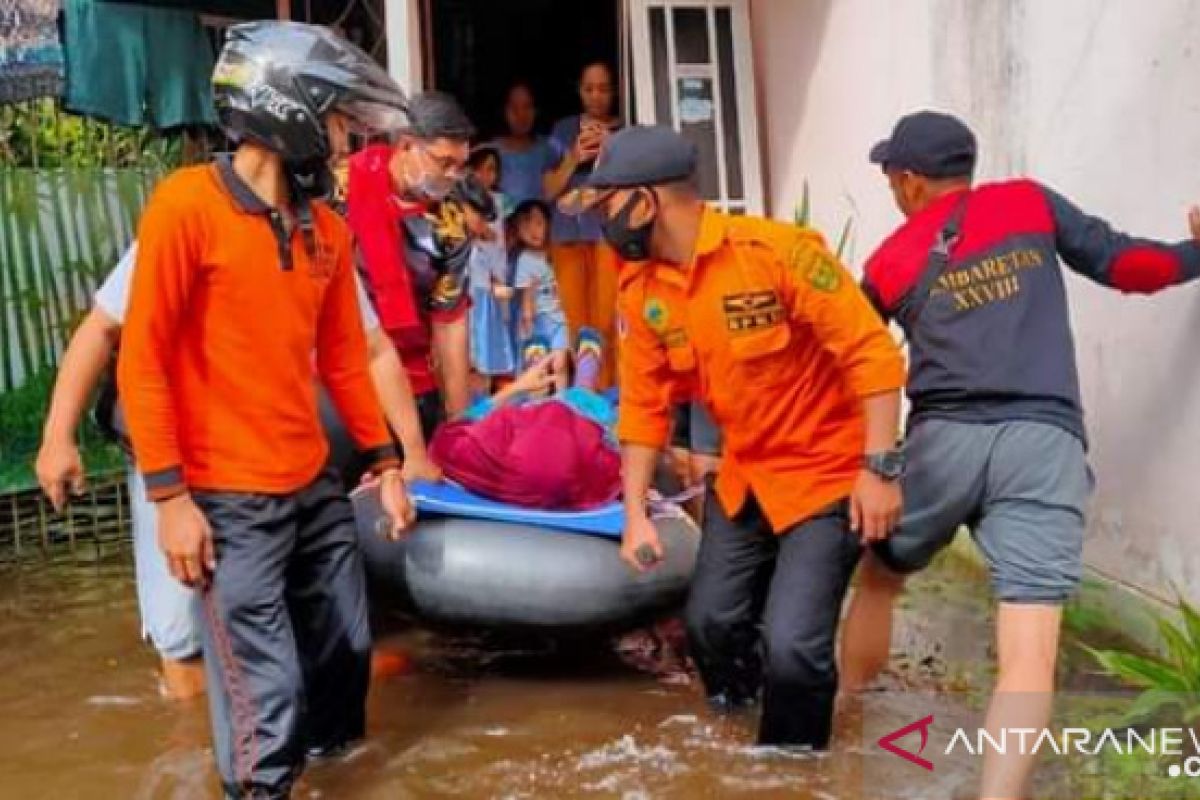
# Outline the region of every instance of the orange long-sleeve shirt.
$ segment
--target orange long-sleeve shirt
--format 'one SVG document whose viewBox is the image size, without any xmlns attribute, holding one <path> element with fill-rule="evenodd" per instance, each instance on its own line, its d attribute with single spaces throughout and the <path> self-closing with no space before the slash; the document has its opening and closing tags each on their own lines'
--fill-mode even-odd
<svg viewBox="0 0 1200 800">
<path fill-rule="evenodd" d="M 285 240 L 280 222 L 235 174 L 228 160 L 181 170 L 166 178 L 154 193 L 138 228 L 139 249 L 128 314 L 123 328 L 118 367 L 119 387 L 136 458 L 151 499 L 162 499 L 186 488 L 281 495 L 301 489 L 321 471 L 329 451 L 318 417 L 313 362 L 357 444 L 381 467 L 397 461 L 369 375 L 367 348 L 359 314 L 351 264 L 351 241 L 344 223 L 323 203 L 312 204 L 314 243 L 311 257 L 299 229 Z"/>
<path fill-rule="evenodd" d="M 688 388 L 701 398 L 722 431 L 724 452 L 716 489 L 726 513 L 736 514 L 752 490 L 774 531 L 784 531 L 849 493 L 861 467 L 865 440 L 862 398 L 904 387 L 905 369 L 901 352 L 858 287 L 815 232 L 765 220 L 704 211 L 694 261 L 683 267 L 654 263 L 629 265 L 622 271 L 619 304 L 621 319 L 620 379 L 622 388 L 618 434 L 622 441 L 662 448 L 668 439 L 671 399 Z"/>
</svg>

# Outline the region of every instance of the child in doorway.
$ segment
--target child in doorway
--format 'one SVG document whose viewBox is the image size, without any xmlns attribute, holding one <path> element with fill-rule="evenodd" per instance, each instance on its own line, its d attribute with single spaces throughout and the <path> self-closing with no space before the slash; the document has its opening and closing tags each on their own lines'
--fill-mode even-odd
<svg viewBox="0 0 1200 800">
<path fill-rule="evenodd" d="M 521 292 L 521 314 L 518 332 L 527 365 L 536 355 L 549 354 L 554 389 L 558 392 L 565 391 L 568 385 L 568 361 L 569 333 L 554 274 L 547 257 L 550 211 L 544 203 L 530 199 L 518 206 L 511 215 L 510 230 L 515 242 L 509 257 L 514 267 L 514 287 Z"/>
<path fill-rule="evenodd" d="M 472 302 L 469 321 L 471 363 L 476 376 L 475 389 L 477 393 L 489 393 L 496 379 L 510 377 L 517 371 L 516 343 L 514 333 L 514 316 L 510 307 L 513 295 L 506 252 L 503 215 L 504 198 L 496 191 L 500 178 L 500 155 L 494 147 L 480 146 L 472 151 L 467 163 L 468 170 L 478 184 L 490 194 L 497 212 L 494 222 L 469 216 L 468 225 L 474 238 L 468 266 L 468 285 Z"/>
</svg>

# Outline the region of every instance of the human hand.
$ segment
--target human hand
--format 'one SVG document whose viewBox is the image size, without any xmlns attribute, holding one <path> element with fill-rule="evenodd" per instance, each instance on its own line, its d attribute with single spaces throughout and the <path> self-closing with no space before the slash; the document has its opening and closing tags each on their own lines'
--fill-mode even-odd
<svg viewBox="0 0 1200 800">
<path fill-rule="evenodd" d="M 1190 231 L 1194 241 L 1200 242 L 1200 206 L 1194 206 L 1189 209 L 1188 219 Z"/>
<path fill-rule="evenodd" d="M 158 537 L 160 548 L 164 554 L 172 576 L 185 585 L 194 588 L 206 586 L 215 570 L 215 552 L 211 527 L 200 509 L 188 493 L 183 493 L 157 503 Z"/>
<path fill-rule="evenodd" d="M 898 524 L 903 510 L 902 495 L 899 483 L 895 481 L 886 481 L 874 473 L 864 469 L 860 472 L 850 497 L 850 522 L 851 530 L 861 535 L 863 542 L 867 544 L 885 539 Z"/>
<path fill-rule="evenodd" d="M 553 383 L 554 379 L 552 368 L 553 364 L 553 354 L 548 354 L 536 362 L 517 377 L 513 382 L 512 387 L 514 391 L 529 394 L 539 394 L 548 390 Z"/>
<path fill-rule="evenodd" d="M 379 478 L 381 506 L 390 523 L 390 529 L 387 534 L 387 538 L 392 541 L 397 541 L 412 527 L 416 520 L 416 512 L 407 494 L 403 478 L 399 469 L 391 468 L 384 471 Z"/>
<path fill-rule="evenodd" d="M 515 295 L 515 291 L 513 287 L 501 284 L 497 284 L 493 286 L 493 294 L 496 299 L 503 301 L 510 301 Z"/>
<path fill-rule="evenodd" d="M 427 453 L 410 455 L 406 454 L 401 474 L 403 480 L 406 484 L 416 481 L 423 481 L 433 483 L 440 482 L 443 478 L 443 471 L 429 458 Z"/>
<path fill-rule="evenodd" d="M 575 160 L 579 163 L 586 163 L 595 159 L 598 155 L 604 139 L 604 132 L 595 126 L 585 124 L 575 142 L 573 150 Z"/>
<path fill-rule="evenodd" d="M 596 140 L 596 145 L 598 149 L 602 149 L 610 137 L 614 133 L 614 129 L 604 122 L 592 121 L 589 125 Z"/>
<path fill-rule="evenodd" d="M 651 520 L 644 513 L 634 516 L 627 514 L 620 552 L 622 560 L 638 573 L 644 573 L 656 567 L 664 559 L 664 551 L 658 534 Z"/>
<path fill-rule="evenodd" d="M 49 499 L 54 510 L 61 513 L 65 507 L 70 496 L 80 496 L 86 488 L 85 472 L 78 447 L 72 437 L 46 437 L 43 441 L 35 462 L 35 471 L 39 484 Z"/>
</svg>

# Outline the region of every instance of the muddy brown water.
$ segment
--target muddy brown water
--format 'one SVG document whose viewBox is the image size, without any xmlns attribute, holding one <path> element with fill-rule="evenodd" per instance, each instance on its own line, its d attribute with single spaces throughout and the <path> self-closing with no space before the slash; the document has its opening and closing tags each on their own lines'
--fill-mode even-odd
<svg viewBox="0 0 1200 800">
<path fill-rule="evenodd" d="M 750 748 L 753 720 L 718 720 L 709 715 L 695 685 L 665 685 L 620 663 L 605 642 L 570 645 L 555 651 L 524 646 L 516 649 L 409 628 L 389 632 L 381 638 L 389 650 L 405 650 L 414 662 L 410 672 L 375 683 L 370 696 L 369 738 L 343 760 L 309 767 L 295 793 L 296 798 L 616 798 L 782 797 L 821 800 L 880 796 L 864 783 L 869 758 L 888 758 L 864 746 L 853 722 L 843 715 L 838 746 L 829 757 L 800 757 Z M 131 565 L 121 560 L 98 565 L 25 567 L 0 573 L 0 798 L 219 798 L 203 701 L 183 706 L 160 698 L 153 652 L 139 641 Z M 897 636 L 899 669 L 915 682 L 985 684 L 990 635 L 982 584 L 942 570 L 920 579 L 908 598 Z M 894 711 L 899 725 L 923 709 L 902 705 Z"/>
</svg>

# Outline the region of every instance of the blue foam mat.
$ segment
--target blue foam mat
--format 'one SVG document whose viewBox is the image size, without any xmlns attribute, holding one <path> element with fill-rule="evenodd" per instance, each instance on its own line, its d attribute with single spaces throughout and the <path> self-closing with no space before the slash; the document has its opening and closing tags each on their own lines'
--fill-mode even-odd
<svg viewBox="0 0 1200 800">
<path fill-rule="evenodd" d="M 481 519 L 540 527 L 562 531 L 587 534 L 620 540 L 625 518 L 622 505 L 616 502 L 588 511 L 560 512 L 526 508 L 493 501 L 474 494 L 459 486 L 448 482 L 432 483 L 419 481 L 409 484 L 408 489 L 413 502 L 421 513 L 437 516 Z"/>
</svg>

